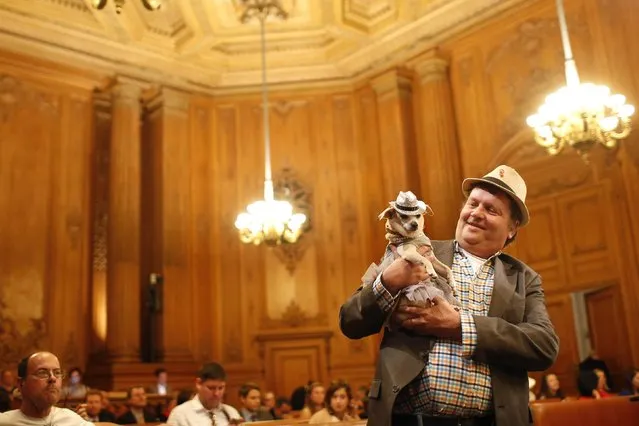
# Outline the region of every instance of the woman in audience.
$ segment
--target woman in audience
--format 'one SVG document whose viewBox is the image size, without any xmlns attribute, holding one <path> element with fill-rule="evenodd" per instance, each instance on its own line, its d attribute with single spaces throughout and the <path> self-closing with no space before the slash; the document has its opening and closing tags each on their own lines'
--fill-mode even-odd
<svg viewBox="0 0 639 426">
<path fill-rule="evenodd" d="M 598 380 L 596 389 L 600 397 L 600 398 L 604 398 L 612 396 L 609 392 L 611 391 L 608 386 L 607 381 L 606 375 L 604 371 L 599 369 L 595 369 L 594 371 L 597 376 Z"/>
<path fill-rule="evenodd" d="M 598 378 L 596 373 L 592 370 L 580 370 L 579 373 L 577 383 L 580 396 L 579 399 L 599 399 L 599 395 L 597 391 Z"/>
<path fill-rule="evenodd" d="M 635 369 L 628 377 L 628 387 L 621 392 L 619 396 L 639 395 L 639 369 Z"/>
<path fill-rule="evenodd" d="M 330 385 L 325 395 L 325 407 L 314 414 L 309 420 L 309 424 L 329 423 L 353 420 L 360 420 L 360 419 L 351 403 L 352 401 L 352 392 L 350 386 L 345 382 L 341 380 L 337 380 Z"/>
<path fill-rule="evenodd" d="M 70 370 L 68 374 L 69 380 L 66 386 L 62 387 L 62 398 L 74 398 L 82 399 L 86 398 L 86 393 L 88 392 L 89 388 L 82 383 L 82 371 L 77 367 Z"/>
<path fill-rule="evenodd" d="M 326 394 L 324 386 L 318 382 L 313 382 L 307 387 L 306 396 L 306 402 L 304 407 L 301 411 L 299 417 L 301 419 L 307 419 L 324 408 L 325 393 Z"/>
<path fill-rule="evenodd" d="M 550 399 L 558 399 L 563 400 L 566 398 L 563 392 L 560 387 L 560 383 L 556 375 L 552 373 L 548 373 L 550 374 L 546 374 L 542 377 L 540 391 L 538 397 L 539 400 Z"/>
</svg>

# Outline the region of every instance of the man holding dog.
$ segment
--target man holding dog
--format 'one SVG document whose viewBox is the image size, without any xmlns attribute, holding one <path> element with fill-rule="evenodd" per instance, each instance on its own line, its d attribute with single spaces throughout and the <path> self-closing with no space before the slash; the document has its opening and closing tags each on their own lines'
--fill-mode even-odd
<svg viewBox="0 0 639 426">
<path fill-rule="evenodd" d="M 435 297 L 428 308 L 408 306 L 394 312 L 406 317 L 399 330 L 385 330 L 375 377 L 369 395 L 369 426 L 405 425 L 434 426 L 526 426 L 532 423 L 528 408 L 528 371 L 545 370 L 554 363 L 558 350 L 558 339 L 547 314 L 540 276 L 522 262 L 501 252 L 514 239 L 518 230 L 529 222 L 529 214 L 526 205 L 526 183 L 514 169 L 502 165 L 481 178 L 464 179 L 462 189 L 467 198 L 460 213 L 454 241 L 432 241 L 434 255 L 452 269 L 462 307 L 459 312 L 442 298 Z M 398 258 L 379 275 L 372 284 L 364 285 L 344 303 L 340 311 L 340 328 L 348 338 L 357 339 L 378 333 L 393 308 L 397 295 L 402 289 L 428 278 L 424 267 Z"/>
</svg>

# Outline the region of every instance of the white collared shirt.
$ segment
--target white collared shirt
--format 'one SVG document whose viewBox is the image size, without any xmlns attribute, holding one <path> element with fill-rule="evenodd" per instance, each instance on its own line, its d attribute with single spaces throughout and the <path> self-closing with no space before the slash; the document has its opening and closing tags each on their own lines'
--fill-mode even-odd
<svg viewBox="0 0 639 426">
<path fill-rule="evenodd" d="M 210 411 L 205 408 L 200 401 L 198 396 L 182 404 L 177 406 L 172 410 L 166 423 L 172 426 L 212 426 L 211 416 L 211 412 L 216 416 L 216 426 L 229 426 L 229 417 L 232 419 L 240 419 L 241 417 L 237 410 L 230 405 L 222 404 L 216 408 Z"/>
<path fill-rule="evenodd" d="M 162 395 L 166 395 L 167 393 L 166 385 L 158 383 L 157 386 L 157 394 Z"/>
</svg>

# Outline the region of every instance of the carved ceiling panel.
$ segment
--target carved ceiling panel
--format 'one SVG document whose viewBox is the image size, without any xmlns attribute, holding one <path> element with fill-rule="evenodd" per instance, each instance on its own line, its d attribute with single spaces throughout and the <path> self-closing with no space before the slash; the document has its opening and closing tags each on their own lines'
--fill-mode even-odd
<svg viewBox="0 0 639 426">
<path fill-rule="evenodd" d="M 0 45 L 12 51 L 25 51 L 41 58 L 103 70 L 108 76 L 116 74 L 203 91 L 221 91 L 258 84 L 260 80 L 260 39 L 258 22 L 240 23 L 234 0 L 163 0 L 161 10 L 153 12 L 145 9 L 140 0 L 127 0 L 120 14 L 116 14 L 113 0 L 102 10 L 93 9 L 90 0 L 1 0 L 0 5 Z M 312 81 L 348 82 L 392 65 L 434 45 L 449 36 L 525 0 L 280 0 L 290 16 L 286 21 L 268 20 L 267 25 L 267 60 L 270 83 L 302 83 Z"/>
</svg>

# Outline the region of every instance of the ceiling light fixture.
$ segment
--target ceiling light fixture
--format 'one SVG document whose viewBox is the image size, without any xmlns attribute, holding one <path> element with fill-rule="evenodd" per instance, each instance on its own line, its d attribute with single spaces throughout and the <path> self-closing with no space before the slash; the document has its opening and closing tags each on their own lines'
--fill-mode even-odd
<svg viewBox="0 0 639 426">
<path fill-rule="evenodd" d="M 626 103 L 626 97 L 620 94 L 611 95 L 610 89 L 606 86 L 589 83 L 581 83 L 571 49 L 563 4 L 563 0 L 557 0 L 557 8 L 565 60 L 566 85 L 555 92 L 548 95 L 536 114 L 529 116 L 526 121 L 529 126 L 533 128 L 536 142 L 547 150 L 550 155 L 559 154 L 566 145 L 572 146 L 587 163 L 590 151 L 597 145 L 602 145 L 607 148 L 615 148 L 617 141 L 627 137 L 631 130 L 631 117 L 634 112 L 634 107 Z"/>
</svg>

